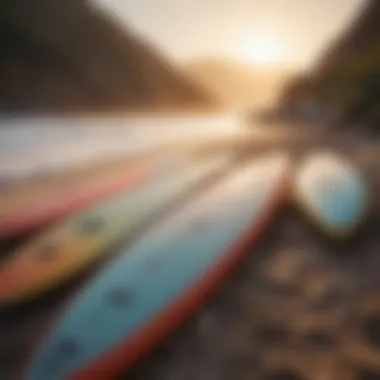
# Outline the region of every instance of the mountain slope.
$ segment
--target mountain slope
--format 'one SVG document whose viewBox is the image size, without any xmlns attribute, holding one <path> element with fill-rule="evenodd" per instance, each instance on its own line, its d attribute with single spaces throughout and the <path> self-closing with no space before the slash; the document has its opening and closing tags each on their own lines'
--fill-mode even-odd
<svg viewBox="0 0 380 380">
<path fill-rule="evenodd" d="M 354 57 L 364 53 L 374 45 L 378 43 L 380 38 L 380 3 L 376 0 L 370 0 L 365 3 L 354 21 L 336 40 L 331 43 L 323 54 L 317 65 L 317 69 L 323 71 L 332 70 L 332 69 L 345 61 L 353 59 Z"/>
<path fill-rule="evenodd" d="M 380 129 L 380 2 L 376 0 L 366 2 L 353 24 L 329 46 L 316 65 L 314 70 L 307 76 L 296 78 L 285 87 L 281 97 L 280 106 L 287 111 L 296 112 L 308 101 L 334 110 L 333 114 L 338 115 L 338 124 L 342 126 L 352 122 L 370 125 Z"/>
<path fill-rule="evenodd" d="M 84 0 L 3 0 L 0 5 L 0 108 L 7 111 L 40 110 L 60 111 L 69 110 L 103 110 L 147 108 L 172 108 L 196 106 L 212 106 L 215 102 L 211 95 L 184 75 L 180 70 L 167 62 L 152 46 L 133 35 L 131 31 L 116 25 L 115 21 L 105 14 L 91 7 Z"/>
</svg>

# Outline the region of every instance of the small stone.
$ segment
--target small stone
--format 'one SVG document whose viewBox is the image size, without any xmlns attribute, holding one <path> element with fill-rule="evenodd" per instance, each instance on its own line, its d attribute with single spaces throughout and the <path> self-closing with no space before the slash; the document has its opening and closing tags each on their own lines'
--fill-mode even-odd
<svg viewBox="0 0 380 380">
<path fill-rule="evenodd" d="M 335 341 L 332 335 L 326 332 L 322 331 L 313 331 L 308 333 L 304 336 L 305 342 L 309 345 L 314 347 L 323 349 L 331 347 L 334 345 Z"/>
<path fill-rule="evenodd" d="M 365 338 L 370 344 L 378 349 L 380 348 L 380 315 L 373 315 L 365 320 L 364 322 L 363 320 L 363 331 Z"/>
<path fill-rule="evenodd" d="M 280 345 L 285 343 L 288 341 L 289 337 L 288 331 L 286 331 L 286 329 L 279 326 L 261 326 L 263 327 L 259 327 L 257 331 L 255 331 L 253 335 L 253 339 L 257 339 L 261 342 L 266 343 L 272 345 Z"/>
<path fill-rule="evenodd" d="M 304 380 L 304 377 L 299 374 L 295 373 L 294 371 L 288 370 L 279 370 L 279 371 L 268 373 L 263 375 L 262 379 L 265 380 Z"/>
<path fill-rule="evenodd" d="M 365 370 L 361 369 L 360 371 L 359 369 L 357 376 L 357 380 L 380 380 L 380 372 L 373 372 L 369 370 Z"/>
</svg>

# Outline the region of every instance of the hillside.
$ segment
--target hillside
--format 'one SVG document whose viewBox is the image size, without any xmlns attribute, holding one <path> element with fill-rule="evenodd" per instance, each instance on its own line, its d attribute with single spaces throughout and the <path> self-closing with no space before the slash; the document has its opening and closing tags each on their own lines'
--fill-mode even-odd
<svg viewBox="0 0 380 380">
<path fill-rule="evenodd" d="M 347 124 L 358 123 L 369 125 L 380 129 L 380 4 L 379 0 L 369 0 L 364 6 L 353 23 L 345 32 L 329 45 L 311 72 L 306 76 L 298 77 L 291 81 L 285 87 L 281 97 L 280 107 L 288 111 L 297 113 L 305 104 L 310 102 L 323 108 L 334 109 L 334 113 L 339 114 L 337 123 L 342 126 Z"/>
<path fill-rule="evenodd" d="M 0 4 L 0 112 L 47 111 L 59 112 L 80 110 L 89 111 L 99 111 L 156 108 L 180 108 L 215 105 L 213 96 L 189 79 L 177 68 L 170 64 L 154 48 L 125 28 L 119 27 L 110 16 L 92 8 L 83 0 L 3 0 Z"/>
<path fill-rule="evenodd" d="M 340 35 L 329 45 L 317 64 L 317 69 L 323 71 L 331 70 L 335 68 L 345 61 L 353 59 L 360 54 L 364 54 L 376 44 L 379 42 L 380 36 L 380 3 L 376 0 L 371 0 L 366 2 L 354 21 L 342 35 Z"/>
<path fill-rule="evenodd" d="M 262 105 L 274 100 L 274 98 L 280 87 L 289 74 L 283 70 L 279 69 L 266 69 L 253 66 L 242 62 L 224 59 L 212 58 L 214 59 L 201 59 L 191 62 L 187 66 L 187 72 L 203 86 L 216 95 L 221 102 L 227 107 L 234 108 L 243 108 L 255 105 Z"/>
</svg>

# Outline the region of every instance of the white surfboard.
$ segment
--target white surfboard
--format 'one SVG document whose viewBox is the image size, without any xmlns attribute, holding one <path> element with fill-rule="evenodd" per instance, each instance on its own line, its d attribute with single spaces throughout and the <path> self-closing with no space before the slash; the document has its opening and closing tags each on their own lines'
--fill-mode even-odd
<svg viewBox="0 0 380 380">
<path fill-rule="evenodd" d="M 366 214 L 368 208 L 369 192 L 365 182 L 358 170 L 344 159 L 336 154 L 328 152 L 321 152 L 309 156 L 299 169 L 295 177 L 294 190 L 296 199 L 301 207 L 314 223 L 328 233 L 334 236 L 346 236 L 353 232 L 363 220 Z"/>
</svg>

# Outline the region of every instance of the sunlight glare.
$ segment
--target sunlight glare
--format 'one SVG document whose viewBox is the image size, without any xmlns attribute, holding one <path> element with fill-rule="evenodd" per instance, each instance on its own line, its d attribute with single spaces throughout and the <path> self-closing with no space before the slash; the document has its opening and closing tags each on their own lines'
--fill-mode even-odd
<svg viewBox="0 0 380 380">
<path fill-rule="evenodd" d="M 275 42 L 268 39 L 262 38 L 263 39 L 252 40 L 244 46 L 242 53 L 245 59 L 251 63 L 267 66 L 279 63 L 281 60 L 283 55 L 282 50 L 280 44 Z"/>
</svg>

